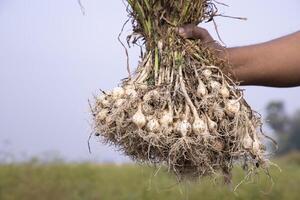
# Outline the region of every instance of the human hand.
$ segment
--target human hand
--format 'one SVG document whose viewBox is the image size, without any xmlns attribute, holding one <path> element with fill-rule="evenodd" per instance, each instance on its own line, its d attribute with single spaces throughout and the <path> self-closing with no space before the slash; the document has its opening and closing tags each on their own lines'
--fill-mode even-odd
<svg viewBox="0 0 300 200">
<path fill-rule="evenodd" d="M 240 82 L 241 85 L 256 85 L 276 87 L 287 87 L 300 86 L 300 60 L 299 56 L 300 46 L 300 31 L 290 35 L 263 43 L 253 45 L 229 48 L 226 48 L 216 42 L 206 29 L 195 26 L 195 25 L 190 24 L 182 27 L 178 28 L 178 34 L 182 37 L 188 39 L 201 40 L 203 46 L 210 48 L 215 55 L 221 59 L 228 61 L 230 67 L 226 69 L 223 72 L 232 77 L 235 81 Z"/>
<path fill-rule="evenodd" d="M 214 51 L 215 51 L 216 54 L 222 58 L 224 58 L 224 53 L 225 47 L 224 47 L 221 45 L 215 40 L 213 38 L 207 30 L 203 28 L 196 26 L 192 24 L 189 24 L 178 28 L 178 34 L 182 37 L 186 39 L 191 39 L 198 40 L 202 41 L 203 45 L 209 48 Z"/>
</svg>

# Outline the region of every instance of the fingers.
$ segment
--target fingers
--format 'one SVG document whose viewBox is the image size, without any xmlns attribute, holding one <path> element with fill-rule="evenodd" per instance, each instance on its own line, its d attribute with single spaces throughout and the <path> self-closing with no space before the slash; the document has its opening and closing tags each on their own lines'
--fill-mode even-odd
<svg viewBox="0 0 300 200">
<path fill-rule="evenodd" d="M 211 37 L 211 36 L 206 29 L 195 26 L 195 25 L 190 24 L 182 27 L 178 28 L 178 32 L 181 37 L 188 39 L 199 39 L 204 42 L 210 42 L 215 40 Z"/>
<path fill-rule="evenodd" d="M 223 59 L 225 58 L 225 50 L 226 48 L 216 42 L 206 29 L 191 24 L 181 27 L 180 26 L 177 30 L 179 35 L 184 38 L 187 39 L 191 39 L 200 40 L 202 43 L 202 47 L 207 47 L 211 49 L 214 53 Z"/>
</svg>

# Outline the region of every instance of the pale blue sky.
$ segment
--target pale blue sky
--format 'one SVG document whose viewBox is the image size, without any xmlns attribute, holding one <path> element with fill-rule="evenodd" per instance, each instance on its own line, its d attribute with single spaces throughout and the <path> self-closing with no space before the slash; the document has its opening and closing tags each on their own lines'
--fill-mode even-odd
<svg viewBox="0 0 300 200">
<path fill-rule="evenodd" d="M 104 146 L 93 140 L 92 145 L 93 155 L 88 154 L 86 142 L 90 129 L 87 99 L 100 88 L 107 89 L 114 87 L 120 80 L 126 76 L 124 51 L 117 41 L 117 36 L 123 23 L 126 19 L 126 14 L 124 6 L 121 0 L 108 1 L 92 0 L 81 0 L 86 10 L 86 16 L 82 15 L 76 0 L 0 0 L 0 136 L 0 151 L 10 151 L 20 158 L 25 151 L 27 156 L 38 155 L 48 151 L 57 151 L 70 160 L 110 160 L 119 161 L 125 159 L 110 148 Z M 232 7 L 219 9 L 229 15 L 247 17 L 249 21 L 242 21 L 218 18 L 219 30 L 223 40 L 228 46 L 246 45 L 265 41 L 300 30 L 300 22 L 299 17 L 300 3 L 296 0 L 288 0 L 284 3 L 280 0 L 267 1 L 255 0 L 225 0 Z M 300 88 L 286 89 L 276 89 L 257 87 L 247 87 L 246 97 L 251 106 L 258 111 L 263 112 L 266 104 L 271 100 L 284 100 L 290 113 L 300 106 Z M 132 68 L 136 67 L 138 50 L 130 50 Z M 205 26 L 215 35 L 212 24 L 206 24 Z M 125 34 L 130 33 L 130 26 L 125 29 Z"/>
</svg>

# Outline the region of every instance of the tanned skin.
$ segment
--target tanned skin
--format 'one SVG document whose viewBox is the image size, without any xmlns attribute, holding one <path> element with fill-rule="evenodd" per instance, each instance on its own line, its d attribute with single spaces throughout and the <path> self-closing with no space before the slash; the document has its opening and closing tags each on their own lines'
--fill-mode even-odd
<svg viewBox="0 0 300 200">
<path fill-rule="evenodd" d="M 230 72 L 241 85 L 252 85 L 276 87 L 293 87 L 300 86 L 300 31 L 280 38 L 263 43 L 253 45 L 229 48 L 226 48 L 216 43 L 207 30 L 193 25 L 187 25 L 178 29 L 178 33 L 184 38 L 195 39 L 199 39 L 210 48 L 217 53 L 220 58 L 228 60 L 228 61 L 232 67 Z"/>
</svg>

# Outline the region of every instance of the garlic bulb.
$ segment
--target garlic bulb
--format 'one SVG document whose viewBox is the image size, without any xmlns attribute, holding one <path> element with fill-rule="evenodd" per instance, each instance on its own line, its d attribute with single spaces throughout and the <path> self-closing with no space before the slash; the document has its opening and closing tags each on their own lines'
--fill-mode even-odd
<svg viewBox="0 0 300 200">
<path fill-rule="evenodd" d="M 154 118 L 149 118 L 149 120 L 147 124 L 147 126 L 146 126 L 148 131 L 155 132 L 159 130 L 160 126 L 158 120 Z"/>
<path fill-rule="evenodd" d="M 253 143 L 253 152 L 254 154 L 258 154 L 260 151 L 260 144 L 256 139 Z"/>
<path fill-rule="evenodd" d="M 168 127 L 171 123 L 172 125 L 173 119 L 173 115 L 172 111 L 169 111 L 165 110 L 162 115 L 159 121 L 160 123 L 163 127 Z"/>
<path fill-rule="evenodd" d="M 202 97 L 206 95 L 207 94 L 207 90 L 205 84 L 200 80 L 199 79 L 199 84 L 197 88 L 197 94 L 196 92 L 197 97 L 201 98 Z"/>
<path fill-rule="evenodd" d="M 122 87 L 117 87 L 113 89 L 112 94 L 112 98 L 115 100 L 122 97 L 123 96 L 125 91 L 124 90 Z"/>
<path fill-rule="evenodd" d="M 160 95 L 158 91 L 156 90 L 152 90 L 150 91 L 144 95 L 143 100 L 146 101 L 150 101 L 152 99 L 158 99 Z"/>
<path fill-rule="evenodd" d="M 135 86 L 132 84 L 127 84 L 129 85 L 125 85 L 124 88 L 124 93 L 125 95 L 133 98 L 137 97 L 137 93 L 135 89 Z"/>
<path fill-rule="evenodd" d="M 241 105 L 240 105 L 239 101 L 235 100 L 229 100 L 226 102 L 225 109 L 226 113 L 230 116 L 233 116 L 240 111 L 240 109 Z"/>
<path fill-rule="evenodd" d="M 217 123 L 212 120 L 207 116 L 207 120 L 208 126 L 210 131 L 216 131 L 218 126 Z"/>
<path fill-rule="evenodd" d="M 192 126 L 193 130 L 193 132 L 197 135 L 202 135 L 207 134 L 207 125 L 205 121 L 197 117 L 196 119 L 195 117 L 195 119 Z"/>
<path fill-rule="evenodd" d="M 225 98 L 229 98 L 230 97 L 230 93 L 227 87 L 226 86 L 222 86 L 221 91 L 220 89 L 220 94 Z"/>
<path fill-rule="evenodd" d="M 203 70 L 202 75 L 203 73 L 204 77 L 208 78 L 207 79 L 211 77 L 212 75 L 212 71 L 208 69 L 204 69 L 206 70 Z"/>
<path fill-rule="evenodd" d="M 128 88 L 130 89 L 125 89 L 125 95 L 130 97 L 133 98 L 137 97 L 137 93 L 135 89 L 132 89 Z"/>
<path fill-rule="evenodd" d="M 242 142 L 242 144 L 245 149 L 251 149 L 253 144 L 253 140 L 252 139 L 247 132 L 246 134 L 245 132 Z"/>
<path fill-rule="evenodd" d="M 260 148 L 261 144 L 260 144 L 259 140 L 255 134 L 254 138 L 253 147 L 253 152 L 254 154 L 258 154 L 260 152 Z"/>
<path fill-rule="evenodd" d="M 172 124 L 172 128 L 175 132 L 179 132 L 179 125 L 180 121 L 176 121 Z"/>
<path fill-rule="evenodd" d="M 100 102 L 101 102 L 106 99 L 106 95 L 101 95 L 96 99 Z"/>
<path fill-rule="evenodd" d="M 186 120 L 184 120 L 182 121 L 177 124 L 177 130 L 181 135 L 182 137 L 186 137 L 191 130 L 191 124 Z"/>
<path fill-rule="evenodd" d="M 144 90 L 148 89 L 148 86 L 145 84 L 142 84 L 138 85 L 138 88 L 142 90 Z"/>
<path fill-rule="evenodd" d="M 108 109 L 103 109 L 97 114 L 96 118 L 97 122 L 98 120 L 101 121 L 105 120 L 108 115 L 109 111 Z"/>
<path fill-rule="evenodd" d="M 112 123 L 114 120 L 115 119 L 111 116 L 107 116 L 105 119 L 105 123 L 108 124 Z"/>
<path fill-rule="evenodd" d="M 108 99 L 107 100 L 108 96 L 109 95 L 102 95 L 98 97 L 97 100 L 100 104 L 102 107 L 110 107 L 110 103 Z"/>
<path fill-rule="evenodd" d="M 221 84 L 219 82 L 215 81 L 210 81 L 210 86 L 213 91 L 219 91 L 221 87 Z"/>
<path fill-rule="evenodd" d="M 139 129 L 143 128 L 146 124 L 147 121 L 146 118 L 142 112 L 142 108 L 141 104 L 139 104 L 137 112 L 133 115 L 132 120 L 132 121 Z"/>
<path fill-rule="evenodd" d="M 104 98 L 101 102 L 102 106 L 105 107 L 110 107 L 111 105 L 109 100 L 105 99 Z"/>
<path fill-rule="evenodd" d="M 117 108 L 121 106 L 122 106 L 122 105 L 125 101 L 125 99 L 117 99 L 114 104 L 114 107 Z"/>
</svg>

